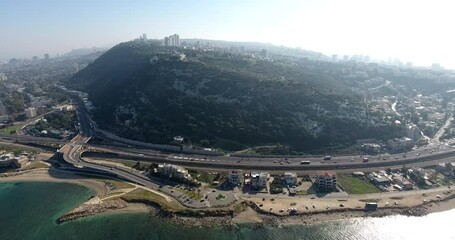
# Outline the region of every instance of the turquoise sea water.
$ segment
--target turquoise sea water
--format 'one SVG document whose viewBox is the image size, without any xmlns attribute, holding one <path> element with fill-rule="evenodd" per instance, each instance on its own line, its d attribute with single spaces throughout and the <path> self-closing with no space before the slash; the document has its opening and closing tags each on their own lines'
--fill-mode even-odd
<svg viewBox="0 0 455 240">
<path fill-rule="evenodd" d="M 355 219 L 323 223 L 311 226 L 289 226 L 281 228 L 270 226 L 257 227 L 250 225 L 235 227 L 190 228 L 169 224 L 162 219 L 150 216 L 146 213 L 104 214 L 85 218 L 59 225 L 55 224 L 56 218 L 62 214 L 88 199 L 94 193 L 88 189 L 77 185 L 60 183 L 28 183 L 0 183 L 0 239 L 125 239 L 129 240 L 138 239 L 259 239 L 324 239 L 328 240 L 349 239 L 414 239 L 455 239 L 455 229 L 452 222 L 455 218 L 455 210 L 433 214 L 423 217 L 416 217 L 394 216 L 383 218 Z"/>
</svg>

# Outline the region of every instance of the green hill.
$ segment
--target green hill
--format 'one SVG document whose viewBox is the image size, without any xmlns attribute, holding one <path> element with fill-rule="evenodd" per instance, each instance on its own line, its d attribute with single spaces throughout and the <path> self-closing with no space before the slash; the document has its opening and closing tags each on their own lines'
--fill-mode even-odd
<svg viewBox="0 0 455 240">
<path fill-rule="evenodd" d="M 133 41 L 119 44 L 101 56 L 94 62 L 73 77 L 71 84 L 89 93 L 89 97 L 95 106 L 94 117 L 101 127 L 129 138 L 156 143 L 169 143 L 175 135 L 182 135 L 194 144 L 229 149 L 240 149 L 244 147 L 278 143 L 289 146 L 296 151 L 308 151 L 348 146 L 357 139 L 375 137 L 381 139 L 400 135 L 394 126 L 382 121 L 383 117 L 370 113 L 361 96 L 351 91 L 346 83 L 320 71 L 313 71 L 305 65 L 305 59 L 282 60 L 270 61 L 243 55 L 226 53 L 222 51 L 206 51 L 188 50 L 164 47 L 152 42 Z"/>
</svg>

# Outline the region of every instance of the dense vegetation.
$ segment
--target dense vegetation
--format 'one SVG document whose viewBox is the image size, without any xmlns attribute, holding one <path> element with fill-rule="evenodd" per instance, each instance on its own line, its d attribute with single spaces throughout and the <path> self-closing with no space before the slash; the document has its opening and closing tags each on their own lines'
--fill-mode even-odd
<svg viewBox="0 0 455 240">
<path fill-rule="evenodd" d="M 370 112 L 362 96 L 352 91 L 347 81 L 336 79 L 330 75 L 307 67 L 307 60 L 289 61 L 285 59 L 273 61 L 263 60 L 243 55 L 235 55 L 219 51 L 207 52 L 167 48 L 148 42 L 135 41 L 120 44 L 114 47 L 76 75 L 70 84 L 89 93 L 89 97 L 95 107 L 94 116 L 102 128 L 116 132 L 125 137 L 158 143 L 170 143 L 174 135 L 182 135 L 194 144 L 219 147 L 227 149 L 240 149 L 250 146 L 279 143 L 297 151 L 311 151 L 349 146 L 358 138 L 372 138 L 385 139 L 400 135 L 401 129 L 385 121 L 383 116 Z M 182 61 L 176 51 L 186 54 L 186 58 Z"/>
</svg>

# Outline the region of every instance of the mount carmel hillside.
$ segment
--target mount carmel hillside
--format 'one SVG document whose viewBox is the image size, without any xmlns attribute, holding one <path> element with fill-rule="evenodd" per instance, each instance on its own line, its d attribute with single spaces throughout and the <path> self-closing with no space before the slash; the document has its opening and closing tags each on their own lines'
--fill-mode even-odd
<svg viewBox="0 0 455 240">
<path fill-rule="evenodd" d="M 296 152 L 314 152 L 351 146 L 358 139 L 370 138 L 387 139 L 400 136 L 402 129 L 380 113 L 371 111 L 365 94 L 354 87 L 360 84 L 355 79 L 339 78 L 320 69 L 328 69 L 323 63 L 304 58 L 277 56 L 272 59 L 260 54 L 243 54 L 220 50 L 202 50 L 195 48 L 164 47 L 157 41 L 141 41 L 137 40 L 119 44 L 105 53 L 74 76 L 70 84 L 89 94 L 89 99 L 94 105 L 93 115 L 100 128 L 114 132 L 123 137 L 155 143 L 170 143 L 174 136 L 183 136 L 187 142 L 197 146 L 210 147 L 217 147 L 228 150 L 239 150 L 244 148 L 278 143 Z"/>
</svg>

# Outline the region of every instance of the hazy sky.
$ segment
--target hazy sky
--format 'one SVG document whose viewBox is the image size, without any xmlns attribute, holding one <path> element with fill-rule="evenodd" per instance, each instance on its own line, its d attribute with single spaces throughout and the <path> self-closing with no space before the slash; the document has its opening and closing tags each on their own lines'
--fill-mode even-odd
<svg viewBox="0 0 455 240">
<path fill-rule="evenodd" d="M 76 48 L 112 45 L 135 38 L 145 32 L 150 38 L 160 38 L 177 32 L 183 38 L 200 38 L 245 41 L 258 41 L 318 51 L 328 54 L 350 55 L 359 54 L 368 55 L 372 58 L 387 59 L 391 57 L 427 66 L 435 62 L 441 63 L 444 67 L 455 68 L 455 1 L 433 0 L 429 1 L 387 0 L 370 1 L 366 0 L 274 0 L 136 0 L 132 1 L 120 0 L 112 1 L 98 0 L 0 0 L 0 59 L 7 59 L 13 57 L 28 57 L 36 55 L 64 53 Z"/>
</svg>

